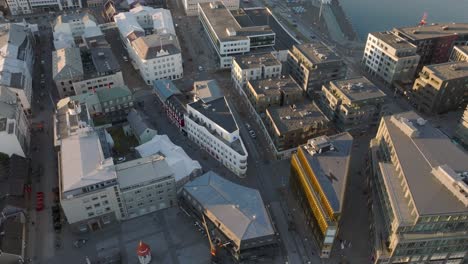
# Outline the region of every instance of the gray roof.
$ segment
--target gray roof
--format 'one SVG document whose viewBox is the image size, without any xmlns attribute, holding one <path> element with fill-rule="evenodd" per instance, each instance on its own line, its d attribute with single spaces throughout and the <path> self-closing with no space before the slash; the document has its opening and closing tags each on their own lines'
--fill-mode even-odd
<svg viewBox="0 0 468 264">
<path fill-rule="evenodd" d="M 88 19 L 97 23 L 96 18 L 92 15 L 86 12 L 81 12 L 83 13 L 71 13 L 58 16 L 56 20 L 56 24 L 74 22 L 72 21 L 79 20 L 86 20 Z"/>
<path fill-rule="evenodd" d="M 157 154 L 150 156 L 141 158 L 129 161 L 115 165 L 117 175 L 120 188 L 125 188 L 140 184 L 144 184 L 154 180 L 159 180 L 164 178 L 173 176 L 173 171 L 169 166 L 166 160 L 163 156 Z"/>
<path fill-rule="evenodd" d="M 468 171 L 468 154 L 451 142 L 451 140 L 439 130 L 433 127 L 429 124 L 422 125 L 416 125 L 417 118 L 421 118 L 413 111 L 394 115 L 397 119 L 404 117 L 414 124 L 418 131 L 418 136 L 411 137 L 406 134 L 392 121 L 390 116 L 384 117 L 382 121 L 388 130 L 389 139 L 392 143 L 403 174 L 408 184 L 408 188 L 415 205 L 416 209 L 420 215 L 444 214 L 459 213 L 466 213 L 467 209 L 432 173 L 432 169 L 446 164 L 456 172 Z"/>
<path fill-rule="evenodd" d="M 464 62 L 463 61 L 459 62 L 449 62 L 440 64 L 436 64 L 424 66 L 424 70 L 428 70 L 432 72 L 439 78 L 442 80 L 450 80 L 462 78 L 467 78 L 468 76 L 468 62 Z"/>
<path fill-rule="evenodd" d="M 267 79 L 252 80 L 248 81 L 249 83 L 254 89 L 257 94 L 278 94 L 282 91 L 287 94 L 290 93 L 302 93 L 303 90 L 290 75 L 289 77 L 283 78 L 280 77 Z"/>
<path fill-rule="evenodd" d="M 368 33 L 370 34 L 377 38 L 381 41 L 392 47 L 397 50 L 402 49 L 413 49 L 416 51 L 417 47 L 413 44 L 402 38 L 390 32 L 371 32 L 373 33 Z M 413 56 L 414 54 L 410 55 Z"/>
<path fill-rule="evenodd" d="M 158 57 L 167 56 L 165 55 L 157 55 L 162 51 L 168 52 L 170 56 L 176 54 L 181 53 L 179 43 L 176 36 L 171 34 L 152 34 L 142 37 L 140 37 L 133 41 L 132 44 L 136 52 L 142 60 L 143 59 L 148 60 L 157 58 Z"/>
<path fill-rule="evenodd" d="M 183 189 L 199 202 L 203 208 L 211 213 L 219 221 L 240 241 L 274 235 L 275 233 L 268 214 L 265 208 L 259 191 L 233 183 L 223 178 L 211 171 L 186 184 Z"/>
<path fill-rule="evenodd" d="M 468 23 L 448 23 L 440 24 L 434 23 L 434 24 L 422 26 L 405 27 L 401 28 L 395 28 L 394 31 L 398 32 L 403 34 L 410 39 L 415 40 L 419 40 L 435 38 L 448 36 L 459 35 L 459 36 L 464 35 L 468 35 Z"/>
<path fill-rule="evenodd" d="M 256 54 L 242 55 L 234 57 L 233 60 L 238 64 L 241 69 L 249 69 L 265 67 L 277 66 L 281 66 L 282 65 L 280 61 L 274 56 L 270 53 L 265 53 L 263 54 Z"/>
<path fill-rule="evenodd" d="M 127 119 L 132 129 L 137 136 L 139 136 L 143 133 L 144 133 L 146 129 L 149 129 L 154 130 L 154 128 L 151 123 L 149 123 L 146 119 L 142 117 L 141 113 L 134 109 L 132 109 L 129 113 L 127 117 Z"/>
<path fill-rule="evenodd" d="M 52 67 L 53 79 L 57 81 L 58 80 L 67 80 L 75 78 L 82 77 L 84 73 L 80 50 L 79 48 L 64 48 L 53 52 L 52 57 Z"/>
<path fill-rule="evenodd" d="M 7 45 L 11 45 L 16 47 L 20 47 L 27 39 L 28 34 L 23 25 L 22 25 L 10 23 L 6 24 L 2 24 L 0 27 L 0 47 L 3 47 Z"/>
<path fill-rule="evenodd" d="M 238 127 L 230 109 L 226 100 L 225 97 L 223 97 L 210 101 L 207 105 L 201 100 L 188 104 L 193 108 L 212 121 L 230 133 L 237 131 Z"/>
<path fill-rule="evenodd" d="M 213 100 L 224 96 L 220 89 L 216 80 L 206 80 L 204 81 L 198 81 L 193 84 L 195 91 L 197 97 L 201 100 L 206 103 L 208 103 Z"/>
<path fill-rule="evenodd" d="M 354 78 L 330 81 L 330 87 L 342 97 L 348 101 L 347 104 L 351 103 L 376 99 L 381 99 L 386 97 L 386 94 L 381 90 L 374 84 L 365 77 L 356 77 Z"/>
<path fill-rule="evenodd" d="M 341 212 L 343 206 L 346 183 L 349 169 L 353 138 L 348 132 L 343 133 L 327 137 L 323 136 L 314 139 L 315 141 L 330 142 L 335 149 L 324 152 L 311 155 L 307 152 L 306 145 L 301 146 L 313 172 L 328 200 L 334 212 Z"/>
<path fill-rule="evenodd" d="M 110 47 L 106 48 L 93 48 L 89 49 L 93 63 L 97 72 L 98 73 L 103 74 L 111 72 L 115 72 L 120 71 L 120 66 Z"/>
<path fill-rule="evenodd" d="M 157 96 L 162 102 L 166 102 L 172 95 L 178 94 L 178 95 L 182 94 L 180 91 L 174 84 L 171 80 L 163 79 L 159 80 L 157 80 L 153 82 L 153 88 Z"/>
<path fill-rule="evenodd" d="M 323 43 L 319 41 L 311 41 L 313 42 L 294 45 L 311 63 L 316 64 L 325 63 L 339 61 L 343 60 L 339 57 Z"/>
<path fill-rule="evenodd" d="M 15 108 L 16 110 L 16 105 L 14 105 L 3 102 L 0 101 L 0 118 L 5 117 L 9 119 L 15 119 L 15 112 L 16 114 Z"/>
</svg>

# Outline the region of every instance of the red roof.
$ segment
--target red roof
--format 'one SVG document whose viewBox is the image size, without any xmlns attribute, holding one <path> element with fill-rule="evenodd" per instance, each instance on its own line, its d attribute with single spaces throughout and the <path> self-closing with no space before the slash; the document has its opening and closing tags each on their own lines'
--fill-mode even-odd
<svg viewBox="0 0 468 264">
<path fill-rule="evenodd" d="M 137 255 L 140 256 L 146 256 L 150 254 L 150 250 L 149 246 L 141 241 L 140 241 L 138 246 L 137 249 Z"/>
</svg>

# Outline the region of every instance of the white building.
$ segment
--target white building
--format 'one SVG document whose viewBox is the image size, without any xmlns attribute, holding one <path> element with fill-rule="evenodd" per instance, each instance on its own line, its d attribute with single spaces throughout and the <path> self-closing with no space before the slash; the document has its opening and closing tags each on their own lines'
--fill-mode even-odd
<svg viewBox="0 0 468 264">
<path fill-rule="evenodd" d="M 28 0 L 6 0 L 6 2 L 12 16 L 27 14 L 28 14 L 32 13 L 32 9 Z"/>
<path fill-rule="evenodd" d="M 239 176 L 245 175 L 247 168 L 247 151 L 240 136 L 239 129 L 228 104 L 224 97 L 212 100 L 208 104 L 200 100 L 187 105 L 187 113 L 185 116 L 185 127 L 188 137 L 209 153 L 226 167 Z"/>
<path fill-rule="evenodd" d="M 15 94 L 5 87 L 0 87 L 0 151 L 10 156 L 14 154 L 24 157 L 27 157 L 30 141 L 28 121 L 25 114 L 19 104 L 19 102 Z"/>
<path fill-rule="evenodd" d="M 198 14 L 201 22 L 211 42 L 219 57 L 219 68 L 231 68 L 233 56 L 245 54 L 256 48 L 274 46 L 275 42 L 275 34 L 269 26 L 258 26 L 242 27 L 223 3 L 219 1 L 213 2 L 199 3 Z"/>
<path fill-rule="evenodd" d="M 34 60 L 34 53 L 33 49 L 34 39 L 32 32 L 31 25 L 27 24 L 14 24 L 10 23 L 0 25 L 0 86 L 8 88 L 17 95 L 20 100 L 20 104 L 27 115 L 31 114 L 32 90 L 32 79 Z"/>
<path fill-rule="evenodd" d="M 183 0 L 183 3 L 185 11 L 187 16 L 194 16 L 198 15 L 198 3 L 208 3 L 216 1 L 214 0 Z M 240 1 L 238 0 L 222 0 L 221 2 L 225 5 L 227 9 L 234 11 L 239 9 L 239 5 Z"/>
<path fill-rule="evenodd" d="M 362 61 L 362 63 L 367 71 L 374 75 L 378 76 L 388 84 L 391 84 L 396 81 L 410 81 L 414 79 L 415 74 L 420 58 L 420 57 L 416 52 L 418 47 L 390 32 L 376 32 L 374 33 L 369 33 Z"/>
<path fill-rule="evenodd" d="M 132 9 L 128 12 L 120 13 L 113 17 L 119 30 L 121 38 L 128 52 L 134 67 L 139 70 L 142 77 L 149 86 L 154 80 L 165 79 L 175 80 L 183 77 L 182 59 L 180 47 L 175 31 L 170 11 L 165 9 L 155 9 L 145 6 L 139 6 Z"/>
<path fill-rule="evenodd" d="M 243 89 L 246 87 L 247 81 L 254 80 L 276 78 L 281 76 L 282 68 L 282 63 L 274 56 L 270 53 L 266 53 L 264 54 L 257 54 L 238 56 L 233 58 L 232 66 L 231 71 L 231 77 L 234 82 L 237 89 Z"/>
<path fill-rule="evenodd" d="M 54 42 L 54 46 L 56 50 L 63 48 L 76 47 L 79 43 L 83 42 L 83 36 L 89 37 L 99 35 L 103 35 L 101 31 L 98 26 L 96 18 L 90 14 L 85 12 L 86 13 L 74 13 L 61 15 L 57 17 L 53 30 Z"/>
</svg>

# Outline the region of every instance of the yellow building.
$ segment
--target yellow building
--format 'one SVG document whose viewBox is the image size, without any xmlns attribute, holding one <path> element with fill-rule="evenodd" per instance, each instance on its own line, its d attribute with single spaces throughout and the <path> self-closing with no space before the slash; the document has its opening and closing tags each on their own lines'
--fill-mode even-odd
<svg viewBox="0 0 468 264">
<path fill-rule="evenodd" d="M 307 220 L 307 224 L 311 227 L 313 234 L 321 249 L 321 258 L 328 258 L 335 238 L 338 232 L 338 224 L 341 214 L 346 184 L 349 168 L 350 155 L 352 147 L 353 137 L 347 132 L 327 137 L 323 136 L 308 140 L 307 144 L 303 145 L 299 147 L 297 153 L 293 154 L 291 158 L 291 170 L 290 185 L 300 204 L 303 210 Z"/>
</svg>

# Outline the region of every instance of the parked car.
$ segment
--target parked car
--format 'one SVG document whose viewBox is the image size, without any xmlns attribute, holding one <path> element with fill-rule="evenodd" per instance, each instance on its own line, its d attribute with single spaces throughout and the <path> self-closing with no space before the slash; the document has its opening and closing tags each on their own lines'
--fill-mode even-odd
<svg viewBox="0 0 468 264">
<path fill-rule="evenodd" d="M 128 57 L 124 55 L 123 58 L 124 61 L 127 62 L 128 62 Z"/>
<path fill-rule="evenodd" d="M 249 133 L 252 138 L 256 138 L 256 133 L 252 130 L 250 130 Z"/>
</svg>

